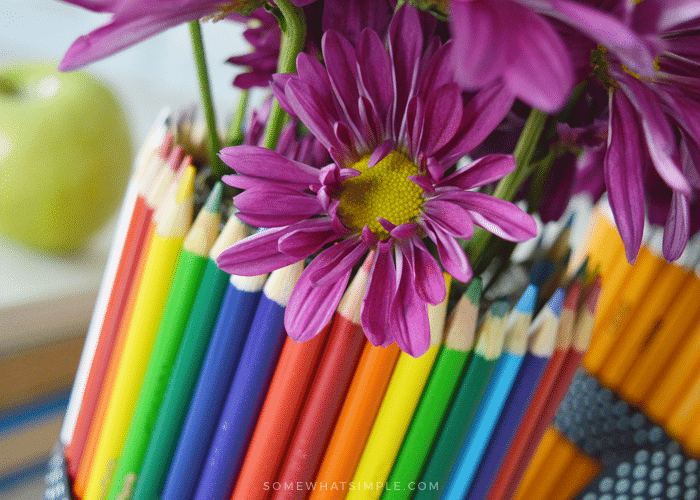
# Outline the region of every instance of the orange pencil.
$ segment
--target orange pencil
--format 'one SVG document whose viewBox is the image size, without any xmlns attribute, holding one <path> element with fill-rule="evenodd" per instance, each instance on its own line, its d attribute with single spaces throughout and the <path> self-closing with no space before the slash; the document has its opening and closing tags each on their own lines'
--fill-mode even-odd
<svg viewBox="0 0 700 500">
<path fill-rule="evenodd" d="M 589 344 L 596 314 L 597 304 L 601 289 L 601 276 L 596 276 L 585 296 L 583 307 L 579 313 L 574 326 L 571 348 L 567 352 L 561 367 L 532 430 L 525 448 L 500 498 L 511 500 L 521 480 L 525 481 L 526 470 L 536 462 L 536 458 L 540 453 L 539 449 L 544 445 L 548 430 L 549 424 L 553 418 L 556 410 L 566 393 L 580 365 L 584 354 Z"/>
<path fill-rule="evenodd" d="M 682 444 L 684 444 L 689 436 L 698 425 L 696 417 L 700 410 L 700 377 L 697 376 L 697 368 L 691 372 L 695 375 L 691 380 L 691 383 L 684 388 L 683 395 L 678 402 L 674 405 L 674 409 L 665 422 L 664 428 L 669 435 L 674 438 Z"/>
<path fill-rule="evenodd" d="M 142 273 L 155 231 L 155 210 L 161 206 L 167 192 L 174 183 L 175 170 L 179 165 L 182 158 L 182 149 L 175 145 L 170 155 L 167 167 L 157 172 L 145 199 L 147 209 L 151 214 L 145 242 L 142 248 L 136 273 L 120 323 L 117 338 L 104 382 L 93 418 L 89 425 L 89 431 L 85 447 L 78 464 L 78 468 L 73 489 L 78 497 L 82 497 L 86 488 L 97 444 L 111 394 L 122 353 L 125 338 L 131 319 L 134 303 L 139 290 Z"/>
<path fill-rule="evenodd" d="M 555 492 L 557 483 L 563 480 L 563 474 L 569 465 L 580 452 L 577 447 L 563 436 L 555 429 L 551 427 L 553 433 L 552 442 L 547 448 L 542 450 L 543 454 L 542 459 L 537 461 L 540 466 L 535 469 L 528 469 L 527 474 L 517 491 L 514 500 L 547 500 Z M 537 456 L 541 450 L 537 449 Z M 562 500 L 558 496 L 556 500 Z"/>
<path fill-rule="evenodd" d="M 491 500 L 509 498 L 504 495 L 519 463 L 530 456 L 527 452 L 528 446 L 536 446 L 530 443 L 530 439 L 544 411 L 548 397 L 557 382 L 567 354 L 571 347 L 573 339 L 573 330 L 581 288 L 578 283 L 574 283 L 565 298 L 561 314 L 556 346 L 514 437 L 502 463 L 488 495 Z M 525 459 L 524 455 L 528 455 Z"/>
<path fill-rule="evenodd" d="M 315 481 L 317 485 L 328 484 L 329 488 L 323 491 L 313 490 L 310 500 L 341 499 L 345 497 L 346 492 L 339 489 L 330 489 L 331 484 L 349 483 L 351 481 L 369 435 L 400 352 L 398 347 L 395 343 L 386 348 L 374 346 L 367 342 L 339 416 Z"/>
<path fill-rule="evenodd" d="M 156 156 L 149 164 L 143 173 L 143 179 L 139 186 L 139 192 L 135 203 L 111 292 L 83 394 L 71 442 L 64 450 L 70 477 L 75 478 L 87 438 L 91 422 L 93 418 L 115 344 L 131 287 L 135 277 L 141 253 L 146 241 L 153 210 L 147 206 L 145 198 L 155 176 L 163 167 L 172 144 L 172 137 L 167 133 Z"/>
<path fill-rule="evenodd" d="M 85 490 L 97 444 L 118 369 L 126 337 L 126 332 L 132 316 L 136 298 L 142 278 L 147 256 L 154 230 L 152 227 L 147 234 L 135 273 L 131 289 L 125 307 L 108 366 L 94 414 L 89 424 L 89 428 L 83 452 L 78 463 L 73 487 L 73 491 L 78 498 L 82 498 Z"/>
<path fill-rule="evenodd" d="M 700 367 L 700 323 L 696 323 L 689 337 L 676 357 L 665 372 L 665 376 L 658 382 L 655 389 L 645 401 L 644 407 L 648 415 L 657 422 L 667 422 L 675 410 L 682 402 L 687 391 L 697 378 Z"/>
<path fill-rule="evenodd" d="M 254 431 L 231 498 L 243 500 L 260 500 L 267 497 L 269 488 L 265 490 L 265 485 L 273 482 L 285 452 L 300 410 L 313 376 L 330 327 L 330 322 L 324 330 L 311 340 L 299 344 L 287 336 L 284 344 Z"/>
<path fill-rule="evenodd" d="M 693 272 L 688 270 L 695 267 L 696 253 L 691 251 L 690 244 L 677 264 L 668 265 L 655 281 L 631 316 L 628 324 L 622 325 L 615 336 L 617 340 L 605 359 L 602 369 L 598 373 L 599 380 L 609 388 L 618 389 L 644 347 L 653 337 L 665 320 L 667 311 L 689 281 L 695 277 Z"/>
<path fill-rule="evenodd" d="M 570 500 L 576 497 L 583 488 L 585 487 L 598 475 L 602 468 L 602 463 L 588 456 L 577 448 L 577 452 L 572 459 L 564 473 L 564 476 L 550 494 L 547 500 Z"/>
<path fill-rule="evenodd" d="M 673 302 L 659 331 L 651 340 L 632 367 L 621 386 L 621 391 L 626 400 L 637 405 L 643 406 L 656 385 L 662 378 L 664 373 L 669 373 L 668 369 L 673 360 L 682 355 L 686 349 L 685 345 L 692 331 L 692 327 L 700 320 L 700 309 L 696 308 L 700 300 L 700 267 L 697 267 L 695 276 L 685 287 L 677 300 Z"/>
<path fill-rule="evenodd" d="M 360 324 L 360 316 L 361 304 L 371 262 L 371 254 L 360 269 L 345 293 L 338 307 L 324 352 L 308 396 L 300 416 L 277 480 L 284 484 L 296 484 L 313 481 L 345 394 L 365 341 L 364 333 Z M 273 493 L 273 498 L 305 498 L 308 492 L 303 488 L 294 487 L 290 489 L 281 489 Z"/>
</svg>

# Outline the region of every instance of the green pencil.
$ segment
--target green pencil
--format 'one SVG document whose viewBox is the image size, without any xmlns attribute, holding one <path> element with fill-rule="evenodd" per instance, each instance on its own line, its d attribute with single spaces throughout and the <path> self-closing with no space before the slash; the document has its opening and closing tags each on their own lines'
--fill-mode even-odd
<svg viewBox="0 0 700 500">
<path fill-rule="evenodd" d="M 219 209 L 222 195 L 222 184 L 217 183 L 185 238 L 173 278 L 173 282 L 156 337 L 126 441 L 113 476 L 107 499 L 112 500 L 128 497 L 138 475 L 163 397 L 168 379 L 208 260 L 208 254 L 219 232 L 221 217 Z"/>
<path fill-rule="evenodd" d="M 490 308 L 480 330 L 474 354 L 450 409 L 420 481 L 426 484 L 439 483 L 437 488 L 427 488 L 422 491 L 416 491 L 415 499 L 432 498 L 439 496 L 447 485 L 447 475 L 458 454 L 495 367 L 502 352 L 506 328 L 505 322 L 509 307 L 506 301 L 497 301 Z"/>
<path fill-rule="evenodd" d="M 133 498 L 145 498 L 153 500 L 159 497 L 176 447 L 182 425 L 187 413 L 190 399 L 198 378 L 199 373 L 227 286 L 231 276 L 217 267 L 216 259 L 221 252 L 246 236 L 249 232 L 241 221 L 232 214 L 212 248 L 204 273 L 172 370 L 145 455 L 134 493 Z M 124 500 L 132 497 L 125 495 Z"/>
<path fill-rule="evenodd" d="M 464 367 L 473 353 L 473 348 L 482 283 L 481 278 L 472 281 L 450 315 L 446 329 L 446 340 L 439 353 L 429 379 L 395 462 L 387 484 L 401 484 L 401 488 L 384 490 L 382 499 L 408 499 L 413 492 L 406 486 L 410 483 L 417 482 L 446 412 Z"/>
</svg>

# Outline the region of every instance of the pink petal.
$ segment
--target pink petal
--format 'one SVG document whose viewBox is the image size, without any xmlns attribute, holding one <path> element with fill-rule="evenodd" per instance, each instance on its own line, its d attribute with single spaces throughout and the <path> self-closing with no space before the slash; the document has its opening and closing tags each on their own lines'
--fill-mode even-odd
<svg viewBox="0 0 700 500">
<path fill-rule="evenodd" d="M 325 253 L 323 251 L 316 259 L 312 260 L 308 267 L 303 271 L 293 290 L 285 312 L 285 328 L 288 334 L 297 342 L 301 342 L 311 339 L 325 327 L 331 319 L 341 299 L 348 282 L 352 269 L 350 268 L 337 280 L 325 286 L 315 286 L 311 283 L 310 276 L 323 261 L 318 259 Z"/>
<path fill-rule="evenodd" d="M 360 87 L 363 94 L 367 96 L 381 118 L 391 116 L 394 95 L 392 84 L 392 71 L 391 60 L 383 43 L 375 32 L 367 29 L 361 33 L 356 50 L 356 56 L 360 81 Z"/>
<path fill-rule="evenodd" d="M 295 263 L 316 251 L 313 247 L 308 247 L 308 254 L 301 257 L 286 254 L 278 250 L 278 240 L 283 236 L 304 226 L 309 221 L 305 221 L 287 227 L 264 230 L 246 238 L 221 253 L 217 259 L 217 264 L 220 268 L 228 273 L 243 276 L 258 276 Z"/>
<path fill-rule="evenodd" d="M 514 170 L 516 166 L 515 161 L 512 155 L 493 154 L 485 156 L 461 168 L 451 175 L 438 182 L 437 187 L 450 186 L 454 186 L 464 190 L 480 187 L 494 182 L 507 175 Z"/>
<path fill-rule="evenodd" d="M 397 279 L 398 285 L 389 310 L 389 324 L 392 337 L 403 351 L 414 357 L 418 357 L 425 353 L 430 346 L 430 327 L 426 302 L 421 299 L 416 290 L 413 275 L 408 264 L 400 251 L 396 251 L 397 265 Z"/>
<path fill-rule="evenodd" d="M 432 155 L 450 141 L 457 132 L 461 121 L 463 108 L 461 92 L 458 86 L 452 82 L 433 91 L 430 95 L 426 104 L 424 137 L 422 142 L 423 148 L 428 156 Z"/>
<path fill-rule="evenodd" d="M 537 227 L 533 218 L 512 203 L 499 199 L 483 193 L 458 191 L 452 191 L 441 194 L 440 199 L 458 204 L 469 211 L 475 223 L 490 232 L 503 239 L 510 241 L 525 241 L 536 236 L 537 232 Z"/>
<path fill-rule="evenodd" d="M 446 295 L 446 290 L 444 278 L 441 267 L 422 242 L 419 237 L 413 237 L 408 241 L 402 242 L 399 246 L 414 275 L 414 280 L 416 291 L 421 298 L 431 304 L 438 304 L 444 300 Z"/>
<path fill-rule="evenodd" d="M 337 279 L 353 267 L 367 251 L 368 249 L 360 239 L 356 238 L 349 238 L 341 242 L 335 244 L 325 250 L 314 259 L 315 263 L 314 272 L 309 274 L 309 281 L 314 286 L 324 286 Z"/>
<path fill-rule="evenodd" d="M 304 258 L 313 253 L 329 242 L 341 236 L 336 233 L 332 228 L 329 216 L 307 220 L 294 226 L 295 229 L 279 237 L 278 244 L 279 251 L 291 256 L 300 259 Z"/>
<path fill-rule="evenodd" d="M 425 203 L 423 208 L 425 215 L 431 219 L 434 223 L 439 225 L 448 233 L 466 240 L 472 237 L 474 230 L 474 225 L 469 212 L 461 206 L 447 201 L 441 200 L 439 196 Z"/>
<path fill-rule="evenodd" d="M 473 273 L 468 260 L 464 251 L 455 238 L 439 227 L 426 220 L 424 223 L 424 227 L 431 240 L 436 244 L 441 262 L 446 271 L 456 279 L 465 283 L 471 279 Z"/>
<path fill-rule="evenodd" d="M 669 212 L 665 227 L 663 238 L 663 254 L 667 261 L 672 262 L 676 260 L 680 257 L 687 245 L 689 239 L 690 227 L 690 214 L 688 200 L 684 195 L 674 191 Z"/>
<path fill-rule="evenodd" d="M 622 92 L 611 92 L 610 105 L 608 144 L 604 162 L 604 174 L 610 203 L 618 230 L 624 243 L 628 261 L 633 264 L 642 242 L 645 212 L 644 205 L 644 192 L 641 151 L 642 145 L 638 128 L 637 117 L 631 105 Z"/>
<path fill-rule="evenodd" d="M 287 158 L 274 151 L 262 147 L 242 145 L 222 149 L 219 155 L 223 162 L 239 173 L 268 180 L 273 180 L 294 185 L 319 185 L 319 170 L 310 166 Z"/>
<path fill-rule="evenodd" d="M 396 272 L 391 251 L 376 251 L 363 298 L 363 305 L 361 313 L 361 322 L 366 336 L 373 345 L 386 347 L 391 344 L 394 340 L 390 333 L 388 326 L 389 310 L 396 287 Z"/>
</svg>

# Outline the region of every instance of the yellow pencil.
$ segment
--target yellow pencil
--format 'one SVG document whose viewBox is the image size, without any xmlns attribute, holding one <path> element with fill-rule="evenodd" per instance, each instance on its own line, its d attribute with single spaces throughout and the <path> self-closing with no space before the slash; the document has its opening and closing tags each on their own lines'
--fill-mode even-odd
<svg viewBox="0 0 700 500">
<path fill-rule="evenodd" d="M 443 340 L 447 303 L 447 299 L 436 306 L 428 306 L 431 336 L 430 349 L 418 359 L 402 352 L 399 357 L 391 379 L 353 478 L 354 489 L 348 492 L 347 500 L 376 498 L 381 496 L 384 483 L 388 477 L 419 399 Z M 452 277 L 446 274 L 445 277 L 448 297 Z"/>
<path fill-rule="evenodd" d="M 83 500 L 101 500 L 106 496 L 112 473 L 125 441 L 129 425 L 137 400 L 170 286 L 177 259 L 185 236 L 191 224 L 193 213 L 193 197 L 195 169 L 189 166 L 181 181 L 175 197 L 167 199 L 159 210 L 160 216 L 147 259 L 140 287 L 127 333 L 126 342 L 103 425 Z"/>
<path fill-rule="evenodd" d="M 691 335 L 694 325 L 700 321 L 700 309 L 696 308 L 700 300 L 700 267 L 697 267 L 694 279 L 690 280 L 679 295 L 678 300 L 674 301 L 670 308 L 658 333 L 651 340 L 640 357 L 634 364 L 621 386 L 622 393 L 628 401 L 640 406 L 644 406 L 655 386 L 669 370 L 669 365 L 676 359 L 687 351 L 686 343 Z"/>
<path fill-rule="evenodd" d="M 683 445 L 698 425 L 698 421 L 695 419 L 700 410 L 700 377 L 696 376 L 698 371 L 694 370 L 695 375 L 690 386 L 687 386 L 682 397 L 665 423 L 664 428 L 668 434 L 677 440 Z"/>
<path fill-rule="evenodd" d="M 648 415 L 657 422 L 665 422 L 682 400 L 685 390 L 694 382 L 700 368 L 700 323 L 696 325 L 677 356 L 665 371 L 665 375 L 657 384 L 655 389 L 643 404 Z"/>
<path fill-rule="evenodd" d="M 561 480 L 550 494 L 548 500 L 569 500 L 575 498 L 583 488 L 587 486 L 600 472 L 602 468 L 602 464 L 598 461 L 588 456 L 579 449 L 576 454 L 572 459 L 565 472 L 565 479 Z"/>
<path fill-rule="evenodd" d="M 543 468 L 547 468 L 548 458 L 561 436 L 554 426 L 550 425 L 545 432 L 540 440 L 515 493 L 513 499 L 526 499 L 524 495 L 530 488 L 533 482 L 537 480 Z"/>
<path fill-rule="evenodd" d="M 608 355 L 602 368 L 598 373 L 598 377 L 603 384 L 612 389 L 618 389 L 629 371 L 646 345 L 653 337 L 665 320 L 670 307 L 678 298 L 683 289 L 695 276 L 691 270 L 696 266 L 697 246 L 689 244 L 684 253 L 676 264 L 668 265 L 653 283 L 653 287 L 645 294 L 644 298 L 631 316 L 628 324 L 623 326 L 616 336 L 617 340 Z"/>
</svg>

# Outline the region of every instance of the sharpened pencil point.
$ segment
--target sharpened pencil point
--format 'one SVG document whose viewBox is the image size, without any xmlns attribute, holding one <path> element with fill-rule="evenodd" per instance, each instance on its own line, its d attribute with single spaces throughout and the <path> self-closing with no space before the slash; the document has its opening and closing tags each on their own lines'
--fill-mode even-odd
<svg viewBox="0 0 700 500">
<path fill-rule="evenodd" d="M 498 318 L 502 318 L 506 317 L 509 311 L 509 306 L 506 300 L 499 300 L 492 305 L 489 310 L 489 313 L 493 316 Z"/>
<path fill-rule="evenodd" d="M 176 172 L 180 166 L 184 155 L 184 153 L 181 147 L 176 145 L 172 150 L 168 159 L 168 167 L 174 172 Z"/>
<path fill-rule="evenodd" d="M 222 198 L 223 191 L 222 182 L 217 182 L 212 189 L 203 208 L 205 210 L 212 213 L 215 213 L 219 211 Z"/>
<path fill-rule="evenodd" d="M 480 301 L 482 290 L 482 279 L 479 277 L 472 280 L 469 284 L 467 288 L 464 293 L 468 298 L 470 302 L 474 305 L 478 305 Z"/>
<path fill-rule="evenodd" d="M 195 167 L 189 166 L 185 171 L 183 177 L 180 182 L 178 188 L 176 199 L 178 204 L 182 203 L 188 198 L 192 196 L 194 192 L 194 184 L 196 172 Z"/>
<path fill-rule="evenodd" d="M 538 292 L 538 288 L 530 283 L 516 305 L 515 310 L 519 311 L 526 314 L 533 313 L 536 301 Z"/>
<path fill-rule="evenodd" d="M 559 287 L 552 296 L 548 302 L 547 307 L 557 316 L 561 315 L 560 314 L 565 295 L 565 290 Z"/>
</svg>

